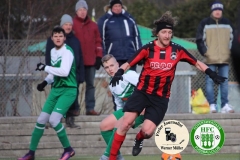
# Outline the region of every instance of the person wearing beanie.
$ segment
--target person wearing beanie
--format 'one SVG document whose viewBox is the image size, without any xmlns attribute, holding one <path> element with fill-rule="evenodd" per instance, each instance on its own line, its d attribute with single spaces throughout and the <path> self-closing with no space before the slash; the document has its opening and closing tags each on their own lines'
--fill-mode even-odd
<svg viewBox="0 0 240 160">
<path fill-rule="evenodd" d="M 121 0 L 110 0 L 108 5 L 104 7 L 106 13 L 101 17 L 100 18 L 97 23 L 103 42 L 103 49 L 104 55 L 108 54 L 112 54 L 116 59 L 119 64 L 120 65 L 126 62 L 142 45 L 138 28 L 136 22 L 135 22 L 133 17 L 126 11 L 126 6 L 124 6 Z M 115 101 L 113 96 L 113 100 L 114 106 L 113 105 L 114 110 L 116 110 L 116 106 Z M 136 71 L 136 65 L 129 68 L 132 70 Z M 141 65 L 141 62 L 139 62 L 139 65 Z"/>
<path fill-rule="evenodd" d="M 84 82 L 84 69 L 83 60 L 82 51 L 79 40 L 76 37 L 73 33 L 73 29 L 72 31 L 73 25 L 73 21 L 71 16 L 67 14 L 65 14 L 61 17 L 60 22 L 60 28 L 61 26 L 64 30 L 66 34 L 66 38 L 65 43 L 71 47 L 74 53 L 74 54 L 77 67 L 76 73 L 77 71 L 76 77 L 78 85 L 78 86 L 82 83 Z M 78 100 L 79 91 L 77 89 L 77 97 L 76 99 L 69 109 L 66 115 L 66 123 L 67 127 L 80 129 L 81 128 L 80 126 L 75 124 L 75 116 L 78 116 L 80 113 L 80 108 Z M 52 40 L 50 36 L 47 40 L 45 55 L 45 62 L 47 65 L 51 65 L 51 57 L 50 52 L 54 45 Z"/>
<path fill-rule="evenodd" d="M 230 52 L 232 46 L 233 36 L 233 28 L 231 23 L 228 19 L 223 17 L 223 13 L 224 7 L 223 3 L 220 1 L 215 1 L 210 5 L 211 12 L 210 17 L 204 18 L 199 24 L 197 29 L 196 38 L 196 42 L 199 53 L 206 58 L 206 65 L 214 71 L 218 71 L 219 75 L 228 78 L 229 74 L 229 70 Z M 234 111 L 229 103 L 228 96 L 228 80 L 224 81 L 226 82 L 220 84 L 221 102 L 221 107 L 220 105 L 221 110 L 219 112 L 224 113 L 233 113 Z M 210 110 L 212 114 L 218 112 L 214 93 L 214 86 L 213 82 L 208 75 L 206 78 L 206 96 L 208 101 L 210 105 Z"/>
<path fill-rule="evenodd" d="M 139 31 L 136 22 L 135 22 L 133 17 L 126 11 L 126 7 L 123 4 L 121 0 L 110 0 L 108 5 L 106 6 L 110 9 L 106 9 L 105 8 L 106 12 L 102 17 L 101 16 L 97 23 L 103 42 L 104 55 L 108 54 L 112 54 L 116 59 L 119 64 L 120 65 L 126 62 L 135 52 L 135 51 L 139 49 L 142 45 L 140 38 Z M 136 66 L 133 66 L 131 69 L 136 71 Z"/>
<path fill-rule="evenodd" d="M 128 70 L 132 66 L 143 60 L 144 62 L 142 70 L 137 85 L 132 94 L 125 103 L 123 110 L 124 114 L 122 118 L 122 121 L 118 127 L 114 135 L 110 152 L 109 160 L 116 160 L 119 151 L 128 131 L 140 113 L 145 109 L 144 120 L 141 128 L 135 138 L 135 142 L 132 151 L 132 156 L 137 156 L 141 151 L 143 147 L 143 141 L 152 137 L 156 128 L 162 121 L 168 108 L 169 99 L 171 92 L 171 85 L 174 79 L 177 64 L 182 61 L 186 62 L 209 75 L 215 83 L 219 84 L 225 81 L 224 77 L 220 76 L 209 68 L 202 62 L 198 60 L 184 48 L 178 44 L 172 42 L 172 39 L 175 27 L 177 23 L 177 17 L 173 17 L 171 12 L 167 10 L 159 19 L 154 22 L 155 27 L 154 34 L 157 38 L 142 47 L 125 63 L 116 71 L 109 84 L 113 87 L 121 83 L 124 75 Z"/>
<path fill-rule="evenodd" d="M 85 0 L 80 0 L 76 3 L 75 8 L 76 14 L 73 20 L 73 29 L 75 33 L 75 36 L 79 39 L 82 50 L 85 74 L 86 89 L 85 93 L 86 115 L 99 115 L 99 113 L 94 110 L 95 104 L 95 89 L 94 84 L 95 74 L 96 70 L 100 69 L 101 65 L 101 59 L 103 55 L 102 52 L 102 42 L 98 28 L 97 24 L 90 19 L 87 14 L 88 10 L 88 6 Z"/>
</svg>

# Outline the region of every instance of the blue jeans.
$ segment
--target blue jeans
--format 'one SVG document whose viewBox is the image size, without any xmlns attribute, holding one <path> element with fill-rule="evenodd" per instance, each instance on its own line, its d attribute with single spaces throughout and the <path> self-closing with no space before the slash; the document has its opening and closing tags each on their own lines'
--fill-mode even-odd
<svg viewBox="0 0 240 160">
<path fill-rule="evenodd" d="M 95 66 L 85 66 L 85 77 L 86 87 L 85 98 L 86 110 L 87 112 L 93 110 L 95 106 L 95 89 L 94 85 L 95 73 L 96 71 Z"/>
<path fill-rule="evenodd" d="M 214 83 L 212 79 L 207 75 L 206 76 L 206 93 L 207 99 L 210 105 L 211 104 L 216 104 L 215 102 L 214 87 Z M 212 65 L 208 65 L 208 66 L 211 70 L 216 71 L 218 67 L 218 69 L 217 73 L 220 75 L 220 76 L 228 78 L 229 69 L 229 65 L 227 64 L 216 64 Z M 222 83 L 220 84 L 221 102 L 221 107 L 228 103 L 228 79 L 227 79 Z"/>
</svg>

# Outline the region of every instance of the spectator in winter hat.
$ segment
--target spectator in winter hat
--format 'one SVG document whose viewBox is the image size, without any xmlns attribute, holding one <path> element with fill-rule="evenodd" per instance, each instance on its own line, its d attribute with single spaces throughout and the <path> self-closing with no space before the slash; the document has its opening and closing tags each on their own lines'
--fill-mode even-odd
<svg viewBox="0 0 240 160">
<path fill-rule="evenodd" d="M 223 4 L 219 1 L 214 1 L 211 6 L 211 13 L 210 17 L 204 18 L 200 23 L 197 29 L 196 40 L 198 50 L 206 59 L 206 63 L 210 69 L 214 71 L 218 71 L 219 75 L 228 78 L 229 74 L 230 50 L 232 46 L 233 36 L 233 28 L 231 22 L 227 19 L 222 16 L 223 8 L 224 8 Z M 233 113 L 234 111 L 229 103 L 228 96 L 228 80 L 227 80 L 220 84 L 221 102 L 221 111 L 219 112 L 226 113 Z M 210 109 L 211 113 L 217 113 L 217 108 L 214 93 L 214 84 L 210 77 L 207 74 L 206 81 L 206 96 L 208 101 L 210 105 Z"/>
<path fill-rule="evenodd" d="M 102 52 L 102 42 L 98 28 L 97 24 L 91 20 L 87 14 L 88 10 L 88 6 L 85 0 L 79 0 L 76 4 L 75 8 L 76 14 L 76 15 L 73 20 L 73 29 L 77 38 L 78 38 L 81 43 L 81 45 L 83 56 L 84 65 L 85 73 L 86 91 L 85 93 L 86 115 L 99 115 L 99 113 L 94 110 L 95 104 L 95 89 L 94 84 L 95 74 L 96 70 L 100 69 L 101 64 Z"/>
<path fill-rule="evenodd" d="M 135 53 L 142 45 L 137 25 L 132 16 L 126 11 L 126 7 L 124 6 L 123 5 L 121 0 L 110 0 L 109 4 L 106 6 L 104 8 L 106 12 L 98 21 L 98 27 L 101 34 L 101 37 L 103 41 L 103 47 L 104 55 L 108 54 L 112 54 L 116 59 L 120 66 L 126 62 Z M 136 65 L 132 67 L 129 69 L 136 71 Z M 116 105 L 114 102 L 114 108 L 116 111 Z M 115 101 L 113 98 L 113 102 Z"/>
</svg>

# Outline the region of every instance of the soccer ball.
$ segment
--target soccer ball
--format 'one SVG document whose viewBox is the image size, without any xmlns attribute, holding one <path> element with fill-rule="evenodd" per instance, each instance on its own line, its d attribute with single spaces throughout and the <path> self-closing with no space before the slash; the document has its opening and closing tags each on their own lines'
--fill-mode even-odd
<svg viewBox="0 0 240 160">
<path fill-rule="evenodd" d="M 162 153 L 161 160 L 182 160 L 180 153 L 176 154 L 170 154 Z"/>
</svg>

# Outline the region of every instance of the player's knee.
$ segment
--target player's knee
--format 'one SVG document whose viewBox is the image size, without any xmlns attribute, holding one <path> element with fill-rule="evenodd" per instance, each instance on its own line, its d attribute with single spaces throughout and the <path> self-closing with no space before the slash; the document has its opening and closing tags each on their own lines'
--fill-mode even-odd
<svg viewBox="0 0 240 160">
<path fill-rule="evenodd" d="M 50 115 L 48 113 L 42 112 L 41 112 L 37 120 L 37 123 L 42 124 L 46 124 L 48 122 Z"/>
<path fill-rule="evenodd" d="M 57 126 L 60 122 L 62 117 L 62 115 L 56 112 L 53 112 L 50 117 L 49 120 L 49 122 L 53 128 Z"/>
<path fill-rule="evenodd" d="M 145 139 L 148 139 L 152 137 L 153 133 L 154 132 L 145 128 L 143 128 L 141 129 L 144 135 Z"/>
<path fill-rule="evenodd" d="M 54 129 L 59 123 L 61 121 L 56 119 L 55 118 L 50 116 L 49 122 Z"/>
<path fill-rule="evenodd" d="M 126 131 L 130 129 L 133 123 L 134 122 L 124 121 L 123 122 L 121 126 L 122 130 L 125 130 Z"/>
</svg>

